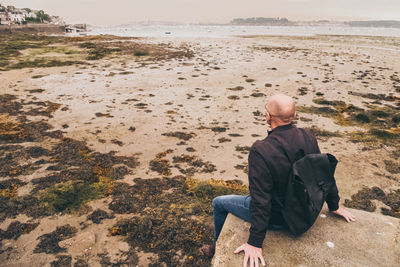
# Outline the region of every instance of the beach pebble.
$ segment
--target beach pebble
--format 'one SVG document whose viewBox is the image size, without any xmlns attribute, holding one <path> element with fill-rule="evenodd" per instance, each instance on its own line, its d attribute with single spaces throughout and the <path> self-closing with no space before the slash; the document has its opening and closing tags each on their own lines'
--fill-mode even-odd
<svg viewBox="0 0 400 267">
<path fill-rule="evenodd" d="M 320 216 L 321 218 L 325 218 L 328 217 L 324 214 L 321 214 Z"/>
<path fill-rule="evenodd" d="M 328 247 L 333 248 L 334 248 L 334 243 L 327 241 L 326 244 Z"/>
</svg>

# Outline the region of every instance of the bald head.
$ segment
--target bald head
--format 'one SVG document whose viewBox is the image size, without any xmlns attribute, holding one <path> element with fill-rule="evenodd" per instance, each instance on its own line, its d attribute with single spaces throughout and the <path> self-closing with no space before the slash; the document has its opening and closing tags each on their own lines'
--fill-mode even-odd
<svg viewBox="0 0 400 267">
<path fill-rule="evenodd" d="M 278 124 L 287 124 L 293 121 L 295 117 L 295 104 L 294 100 L 290 97 L 286 95 L 281 94 L 277 94 L 269 98 L 269 99 L 266 105 L 267 112 L 271 115 L 271 120 L 275 121 Z"/>
</svg>

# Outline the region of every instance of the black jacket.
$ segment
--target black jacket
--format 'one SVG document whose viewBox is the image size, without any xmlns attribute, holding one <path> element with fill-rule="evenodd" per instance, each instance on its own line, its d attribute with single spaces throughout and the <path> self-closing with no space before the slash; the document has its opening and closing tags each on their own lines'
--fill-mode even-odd
<svg viewBox="0 0 400 267">
<path fill-rule="evenodd" d="M 289 158 L 295 158 L 296 153 L 302 148 L 306 154 L 315 153 L 321 153 L 317 141 L 311 131 L 305 129 L 308 139 L 312 141 L 306 145 L 303 133 L 297 127 L 292 124 L 287 124 L 276 128 L 263 140 L 256 141 L 251 147 L 248 160 L 249 166 L 249 184 L 251 199 L 250 212 L 251 210 L 251 221 L 250 235 L 247 243 L 256 247 L 261 247 L 269 224 L 277 225 L 281 225 L 285 224 L 284 220 L 281 213 L 281 207 L 273 197 L 279 198 L 280 202 L 284 203 L 288 178 L 291 167 L 290 163 L 286 156 L 282 151 L 282 146 L 287 151 Z M 338 191 L 336 185 L 328 193 L 326 201 L 330 210 L 337 210 L 339 201 Z"/>
</svg>

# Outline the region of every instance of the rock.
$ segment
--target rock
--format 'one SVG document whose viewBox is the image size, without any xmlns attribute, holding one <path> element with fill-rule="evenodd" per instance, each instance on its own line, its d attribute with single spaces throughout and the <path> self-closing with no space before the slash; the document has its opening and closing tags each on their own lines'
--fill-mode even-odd
<svg viewBox="0 0 400 267">
<path fill-rule="evenodd" d="M 310 230 L 300 237 L 296 238 L 286 231 L 268 231 L 263 244 L 263 253 L 267 266 L 397 266 L 400 261 L 400 220 L 392 217 L 353 209 L 349 209 L 356 217 L 356 222 L 349 223 L 329 212 L 325 207 L 317 221 Z M 217 243 L 216 252 L 212 263 L 214 267 L 228 266 L 226 267 L 242 266 L 243 258 L 243 252 L 236 256 L 233 252 L 236 248 L 247 241 L 250 224 L 234 216 L 229 214 Z"/>
<path fill-rule="evenodd" d="M 96 237 L 94 233 L 88 232 L 84 232 L 80 234 L 68 239 L 59 242 L 58 245 L 62 248 L 67 248 L 69 253 L 74 253 L 78 254 L 87 249 L 91 250 L 91 248 L 96 242 Z"/>
</svg>

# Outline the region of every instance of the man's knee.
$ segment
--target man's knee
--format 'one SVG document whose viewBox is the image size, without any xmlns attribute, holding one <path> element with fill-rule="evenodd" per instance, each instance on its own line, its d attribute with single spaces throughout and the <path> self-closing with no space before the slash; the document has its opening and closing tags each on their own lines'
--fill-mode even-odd
<svg viewBox="0 0 400 267">
<path fill-rule="evenodd" d="M 218 208 L 222 202 L 223 200 L 223 196 L 217 196 L 219 197 L 215 197 L 212 201 L 212 205 L 213 209 Z"/>
<path fill-rule="evenodd" d="M 213 209 L 225 210 L 227 205 L 228 205 L 233 202 L 233 201 L 237 195 L 223 195 L 221 196 L 215 197 L 212 202 L 212 205 Z"/>
</svg>

